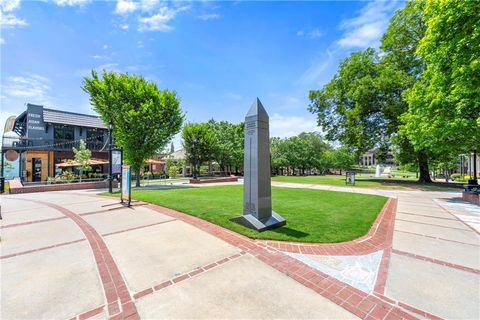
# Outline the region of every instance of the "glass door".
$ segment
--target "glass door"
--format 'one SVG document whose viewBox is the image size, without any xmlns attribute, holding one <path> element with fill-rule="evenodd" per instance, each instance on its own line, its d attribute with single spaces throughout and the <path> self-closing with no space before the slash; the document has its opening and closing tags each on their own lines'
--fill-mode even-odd
<svg viewBox="0 0 480 320">
<path fill-rule="evenodd" d="M 32 176 L 32 180 L 33 182 L 37 181 L 41 181 L 42 173 L 42 159 L 40 158 L 32 158 L 32 171 L 33 175 Z"/>
</svg>

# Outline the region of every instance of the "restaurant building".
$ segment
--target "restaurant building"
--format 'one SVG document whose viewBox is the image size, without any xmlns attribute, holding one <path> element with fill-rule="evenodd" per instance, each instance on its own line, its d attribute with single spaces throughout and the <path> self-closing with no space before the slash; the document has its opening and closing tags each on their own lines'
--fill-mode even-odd
<svg viewBox="0 0 480 320">
<path fill-rule="evenodd" d="M 108 132 L 107 127 L 98 116 L 49 109 L 42 106 L 26 103 L 26 110 L 16 117 L 13 116 L 7 119 L 2 141 L 1 175 L 8 179 L 20 178 L 24 182 L 33 182 L 46 181 L 48 177 L 54 177 L 61 174 L 63 170 L 74 170 L 73 166 L 68 168 L 68 161 L 74 158 L 72 147 L 78 148 L 81 140 L 85 142 L 87 147 L 92 153 L 93 173 L 100 175 L 108 173 Z"/>
</svg>

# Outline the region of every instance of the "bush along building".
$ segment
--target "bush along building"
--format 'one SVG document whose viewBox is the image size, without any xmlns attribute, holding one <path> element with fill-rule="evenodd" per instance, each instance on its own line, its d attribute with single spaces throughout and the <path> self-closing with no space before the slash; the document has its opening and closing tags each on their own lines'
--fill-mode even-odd
<svg viewBox="0 0 480 320">
<path fill-rule="evenodd" d="M 108 131 L 106 126 L 98 116 L 48 109 L 40 105 L 26 104 L 26 110 L 16 117 L 10 117 L 6 122 L 2 143 L 1 174 L 7 179 L 19 178 L 24 182 L 33 182 L 46 181 L 48 177 L 53 177 L 60 174 L 65 170 L 74 171 L 76 167 L 69 165 L 69 161 L 74 159 L 72 148 L 78 148 L 81 140 L 85 141 L 87 147 L 92 153 L 92 172 L 99 175 L 108 173 Z"/>
</svg>

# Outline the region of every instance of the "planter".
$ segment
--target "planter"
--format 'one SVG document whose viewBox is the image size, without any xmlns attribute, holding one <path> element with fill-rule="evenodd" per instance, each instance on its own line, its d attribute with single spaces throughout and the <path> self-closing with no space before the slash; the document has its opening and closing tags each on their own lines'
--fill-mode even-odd
<svg viewBox="0 0 480 320">
<path fill-rule="evenodd" d="M 14 194 L 40 192 L 55 191 L 70 190 L 93 189 L 97 189 L 108 188 L 108 179 L 103 181 L 83 182 L 72 183 L 50 184 L 34 185 L 28 186 L 23 186 L 20 182 L 16 183 L 10 185 L 9 194 Z M 118 184 L 117 181 L 113 181 L 113 186 L 116 188 Z"/>
<path fill-rule="evenodd" d="M 229 182 L 237 182 L 238 180 L 239 179 L 235 176 L 231 176 L 229 177 L 224 177 L 205 179 L 191 179 L 188 181 L 192 184 L 201 184 L 210 183 Z"/>
<path fill-rule="evenodd" d="M 464 191 L 462 193 L 462 199 L 469 202 L 473 203 L 477 205 L 480 205 L 480 195 L 479 193 Z"/>
</svg>

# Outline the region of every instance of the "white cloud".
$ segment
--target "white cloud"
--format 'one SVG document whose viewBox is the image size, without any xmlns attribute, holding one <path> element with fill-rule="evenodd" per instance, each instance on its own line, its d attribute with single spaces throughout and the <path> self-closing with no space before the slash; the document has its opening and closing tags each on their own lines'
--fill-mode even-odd
<svg viewBox="0 0 480 320">
<path fill-rule="evenodd" d="M 51 104 L 51 97 L 49 96 L 50 86 L 50 82 L 48 78 L 38 75 L 32 74 L 27 75 L 17 76 L 8 77 L 5 84 L 2 89 L 3 94 L 5 99 L 13 98 L 22 99 L 26 102 L 38 103 L 43 104 Z"/>
<path fill-rule="evenodd" d="M 394 11 L 404 4 L 403 2 L 387 1 L 376 0 L 368 3 L 359 11 L 355 17 L 342 21 L 339 28 L 344 31 L 340 38 L 331 43 L 325 51 L 320 53 L 313 61 L 311 65 L 300 78 L 299 83 L 311 86 L 320 86 L 326 83 L 331 77 L 335 71 L 339 62 L 355 49 L 364 49 L 368 47 L 378 47 L 382 35 L 388 26 L 389 20 Z"/>
<path fill-rule="evenodd" d="M 138 1 L 126 0 L 118 0 L 115 9 L 114 13 L 121 15 L 128 15 L 137 11 L 152 12 L 159 7 L 160 1 L 158 0 L 142 0 Z"/>
<path fill-rule="evenodd" d="M 110 48 L 111 48 L 111 46 L 106 44 L 105 43 L 102 47 L 102 49 L 106 50 Z"/>
<path fill-rule="evenodd" d="M 317 28 L 307 32 L 303 30 L 299 30 L 296 34 L 297 36 L 302 37 L 304 36 L 311 39 L 316 39 L 321 37 L 325 34 L 322 32 Z"/>
<path fill-rule="evenodd" d="M 89 0 L 54 0 L 54 3 L 60 6 L 82 6 L 91 1 Z"/>
<path fill-rule="evenodd" d="M 210 20 L 216 19 L 220 18 L 220 16 L 219 14 L 211 13 L 209 14 L 203 14 L 198 16 L 198 19 L 205 21 Z"/>
<path fill-rule="evenodd" d="M 280 137 L 282 138 L 294 136 L 299 134 L 302 132 L 309 132 L 320 131 L 314 116 L 310 117 L 286 116 L 281 115 L 275 112 L 270 118 L 270 137 Z"/>
<path fill-rule="evenodd" d="M 114 11 L 116 14 L 125 15 L 135 12 L 139 7 L 139 3 L 128 0 L 118 0 L 116 6 L 115 11 Z"/>
<path fill-rule="evenodd" d="M 110 58 L 109 56 L 101 55 L 94 55 L 90 56 L 92 59 L 99 60 L 109 60 Z"/>
<path fill-rule="evenodd" d="M 20 5 L 20 0 L 0 0 L 0 3 L 1 11 L 6 12 L 11 12 L 15 10 L 19 9 Z"/>
<path fill-rule="evenodd" d="M 0 26 L 6 28 L 11 28 L 28 25 L 25 20 L 17 17 L 12 12 L 20 8 L 20 0 L 0 0 Z"/>
<path fill-rule="evenodd" d="M 337 42 L 340 47 L 347 48 L 359 48 L 363 49 L 369 47 L 378 47 L 381 36 L 388 26 L 389 19 L 394 10 L 398 8 L 400 2 L 376 1 L 370 2 L 362 8 L 357 16 L 353 18 L 345 20 L 341 23 L 341 29 L 345 31 L 342 37 Z"/>
<path fill-rule="evenodd" d="M 191 6 L 184 6 L 176 8 L 172 8 L 167 6 L 164 6 L 159 9 L 157 13 L 151 16 L 145 17 L 141 17 L 138 19 L 139 23 L 138 31 L 155 31 L 168 32 L 174 28 L 168 23 L 175 18 L 178 13 L 189 10 Z"/>
<path fill-rule="evenodd" d="M 118 0 L 115 9 L 114 13 L 123 16 L 124 24 L 120 25 L 123 30 L 127 30 L 130 26 L 125 22 L 132 14 L 138 22 L 138 31 L 155 31 L 168 32 L 174 28 L 169 24 L 180 12 L 189 10 L 191 5 L 185 5 L 175 2 L 170 3 L 157 0 L 142 0 L 138 1 L 126 0 Z"/>
<path fill-rule="evenodd" d="M 0 45 L 1 45 L 5 44 L 5 40 L 2 38 L 0 38 Z"/>
</svg>

